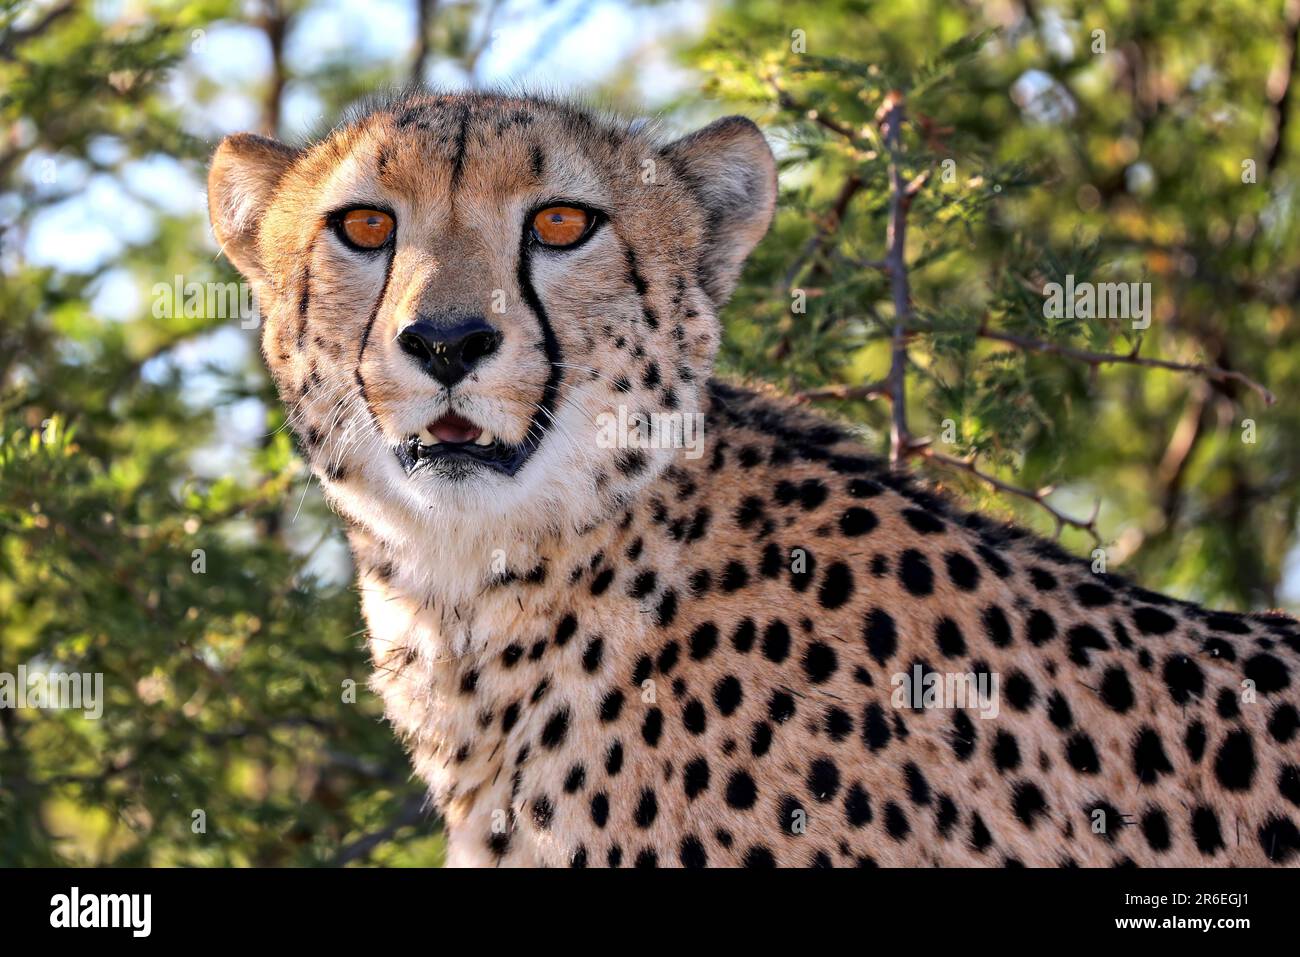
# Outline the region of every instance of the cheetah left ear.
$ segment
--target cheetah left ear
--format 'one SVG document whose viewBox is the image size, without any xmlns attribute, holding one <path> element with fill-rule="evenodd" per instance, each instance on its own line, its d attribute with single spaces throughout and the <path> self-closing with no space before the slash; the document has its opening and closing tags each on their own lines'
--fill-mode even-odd
<svg viewBox="0 0 1300 957">
<path fill-rule="evenodd" d="M 777 188 L 777 173 L 773 155 L 759 128 L 747 118 L 730 115 L 669 145 L 664 152 L 676 174 L 681 177 L 707 211 L 705 247 L 700 260 L 700 282 L 718 309 L 729 299 L 746 258 L 768 229 L 774 211 Z"/>
</svg>

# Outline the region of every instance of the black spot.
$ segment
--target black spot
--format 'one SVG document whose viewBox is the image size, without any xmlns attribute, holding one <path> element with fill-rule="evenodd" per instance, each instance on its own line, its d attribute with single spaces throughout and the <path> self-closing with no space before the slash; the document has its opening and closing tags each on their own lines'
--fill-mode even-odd
<svg viewBox="0 0 1300 957">
<path fill-rule="evenodd" d="M 1199 806 L 1191 814 L 1191 827 L 1196 846 L 1203 855 L 1211 856 L 1224 847 L 1218 817 L 1211 808 L 1204 806 Z"/>
<path fill-rule="evenodd" d="M 1015 671 L 1008 676 L 1004 688 L 1008 701 L 1016 711 L 1025 711 L 1031 706 L 1036 696 L 1036 691 L 1031 681 L 1023 672 Z"/>
<path fill-rule="evenodd" d="M 746 618 L 739 623 L 731 639 L 733 647 L 739 652 L 746 653 L 752 648 L 756 635 L 756 627 L 752 619 Z"/>
<path fill-rule="evenodd" d="M 1146 634 L 1154 634 L 1159 635 L 1166 634 L 1173 630 L 1177 624 L 1175 619 L 1161 610 L 1144 606 L 1139 606 L 1132 611 L 1132 618 L 1138 630 Z"/>
<path fill-rule="evenodd" d="M 1100 695 L 1104 703 L 1113 710 L 1119 713 L 1126 713 L 1134 704 L 1134 695 L 1125 669 L 1119 665 L 1107 670 L 1103 676 L 1100 688 Z"/>
<path fill-rule="evenodd" d="M 1228 734 L 1218 752 L 1215 762 L 1215 773 L 1218 780 L 1225 789 L 1235 791 L 1249 790 L 1256 768 L 1256 762 L 1252 738 L 1246 730 L 1237 729 Z"/>
<path fill-rule="evenodd" d="M 862 738 L 868 749 L 874 751 L 882 749 L 888 744 L 891 736 L 890 726 L 882 707 L 877 703 L 873 702 L 864 708 Z"/>
<path fill-rule="evenodd" d="M 616 776 L 622 769 L 624 758 L 624 752 L 620 741 L 616 740 L 608 747 L 606 756 L 605 769 L 608 776 Z"/>
<path fill-rule="evenodd" d="M 723 716 L 730 716 L 740 704 L 743 696 L 741 683 L 735 676 L 728 675 L 717 682 L 714 688 L 713 697 L 715 704 Z"/>
<path fill-rule="evenodd" d="M 954 713 L 951 740 L 953 750 L 958 759 L 964 761 L 969 759 L 975 750 L 977 736 L 975 728 L 969 716 L 963 711 L 958 711 Z"/>
<path fill-rule="evenodd" d="M 1244 663 L 1243 670 L 1245 677 L 1254 682 L 1256 690 L 1262 693 L 1273 693 L 1287 688 L 1290 683 L 1289 671 L 1281 661 L 1271 654 L 1260 653 L 1251 657 Z"/>
<path fill-rule="evenodd" d="M 1111 604 L 1114 599 L 1113 592 L 1099 585 L 1092 583 L 1083 583 L 1075 586 L 1075 594 L 1082 605 L 1086 607 L 1099 607 Z"/>
<path fill-rule="evenodd" d="M 654 821 L 657 816 L 658 810 L 656 795 L 652 789 L 647 788 L 642 790 L 639 800 L 634 812 L 634 821 L 638 827 L 644 829 L 649 827 Z"/>
<path fill-rule="evenodd" d="M 992 843 L 992 836 L 984 824 L 980 815 L 976 811 L 972 816 L 970 843 L 973 849 L 982 854 Z"/>
<path fill-rule="evenodd" d="M 622 691 L 615 689 L 607 693 L 602 700 L 600 712 L 600 718 L 602 722 L 607 723 L 614 721 L 619 716 L 625 698 Z"/>
<path fill-rule="evenodd" d="M 950 578 L 957 587 L 965 591 L 973 591 L 978 587 L 980 575 L 978 568 L 969 558 L 958 552 L 948 552 L 945 557 L 945 563 Z"/>
<path fill-rule="evenodd" d="M 559 647 L 563 647 L 570 639 L 576 631 L 577 627 L 577 622 L 575 617 L 571 614 L 564 617 L 558 625 L 554 640 L 555 644 Z"/>
<path fill-rule="evenodd" d="M 924 555 L 915 549 L 908 549 L 903 552 L 899 565 L 899 576 L 902 583 L 909 593 L 917 597 L 929 595 L 933 590 L 933 574 L 928 561 Z"/>
<path fill-rule="evenodd" d="M 1159 852 L 1167 851 L 1171 845 L 1171 837 L 1167 819 L 1163 810 L 1157 807 L 1153 807 L 1144 814 L 1141 821 L 1141 829 L 1149 847 L 1154 851 Z"/>
<path fill-rule="evenodd" d="M 1022 782 L 1013 789 L 1013 810 L 1017 818 L 1027 827 L 1032 829 L 1038 817 L 1046 811 L 1047 805 L 1041 792 L 1036 785 L 1030 782 Z"/>
<path fill-rule="evenodd" d="M 992 754 L 995 765 L 1000 772 L 1016 769 L 1021 765 L 1021 758 L 1017 740 L 1014 735 L 1006 731 L 1000 731 L 996 734 L 992 748 Z"/>
<path fill-rule="evenodd" d="M 713 651 L 717 645 L 718 631 L 716 626 L 711 622 L 705 622 L 698 626 L 692 633 L 689 640 L 691 659 L 698 661 L 707 658 Z"/>
<path fill-rule="evenodd" d="M 888 613 L 877 608 L 868 613 L 863 632 L 863 638 L 872 657 L 882 666 L 895 652 L 898 645 L 894 620 Z"/>
<path fill-rule="evenodd" d="M 827 710 L 825 717 L 825 729 L 832 740 L 836 742 L 844 740 L 853 730 L 853 721 L 851 715 L 843 709 L 838 707 L 832 707 Z"/>
<path fill-rule="evenodd" d="M 1300 808 L 1300 768 L 1295 765 L 1286 765 L 1279 772 L 1277 785 L 1280 794 L 1290 802 Z"/>
<path fill-rule="evenodd" d="M 1300 727 L 1300 713 L 1293 704 L 1282 704 L 1275 709 L 1270 719 L 1268 729 L 1271 736 L 1280 743 L 1289 743 L 1295 736 L 1297 731 Z"/>
<path fill-rule="evenodd" d="M 871 821 L 873 816 L 869 796 L 860 784 L 854 783 L 847 792 L 844 799 L 844 807 L 846 820 L 853 828 L 861 828 Z"/>
<path fill-rule="evenodd" d="M 734 592 L 746 586 L 749 578 L 748 572 L 744 564 L 738 561 L 732 560 L 727 563 L 720 584 L 722 590 L 729 593 Z"/>
<path fill-rule="evenodd" d="M 604 828 L 608 820 L 609 808 L 609 803 L 607 795 L 603 792 L 599 792 L 592 797 L 590 804 L 590 813 L 594 824 L 599 828 Z"/>
<path fill-rule="evenodd" d="M 1067 701 L 1059 691 L 1054 691 L 1048 702 L 1048 717 L 1056 727 L 1062 729 L 1067 729 L 1072 726 L 1073 722 L 1072 712 Z"/>
<path fill-rule="evenodd" d="M 963 635 L 955 622 L 946 617 L 940 619 L 936 626 L 935 637 L 940 653 L 945 657 L 951 658 L 966 654 L 966 646 Z"/>
<path fill-rule="evenodd" d="M 1163 676 L 1172 698 L 1177 704 L 1186 704 L 1193 697 L 1198 697 L 1202 694 L 1204 686 L 1203 674 L 1199 666 L 1191 659 L 1184 655 L 1175 655 L 1167 658 L 1163 672 Z"/>
<path fill-rule="evenodd" d="M 856 506 L 848 509 L 841 515 L 839 522 L 841 532 L 848 537 L 856 537 L 869 533 L 878 526 L 878 518 L 871 509 Z"/>
<path fill-rule="evenodd" d="M 585 768 L 581 765 L 575 765 L 570 770 L 566 778 L 563 786 L 566 793 L 572 794 L 579 790 L 584 786 L 586 778 L 586 773 Z"/>
<path fill-rule="evenodd" d="M 827 758 L 818 758 L 811 763 L 806 782 L 809 791 L 816 800 L 823 802 L 833 799 L 840 786 L 840 777 L 838 769 L 834 762 Z"/>
<path fill-rule="evenodd" d="M 1249 634 L 1250 628 L 1233 615 L 1218 613 L 1209 615 L 1204 620 L 1207 627 L 1217 631 L 1235 634 Z"/>
<path fill-rule="evenodd" d="M 983 544 L 976 546 L 976 552 L 985 563 L 999 578 L 1006 579 L 1012 575 L 1012 569 L 999 555 L 987 546 Z"/>
<path fill-rule="evenodd" d="M 884 809 L 884 821 L 887 833 L 896 841 L 903 841 L 910 832 L 910 826 L 907 816 L 901 807 L 893 802 L 887 802 Z"/>
<path fill-rule="evenodd" d="M 657 853 L 651 848 L 643 848 L 637 855 L 634 861 L 634 867 L 640 869 L 653 869 L 658 867 Z"/>
<path fill-rule="evenodd" d="M 1206 729 L 1202 723 L 1197 721 L 1188 728 L 1185 737 L 1185 746 L 1193 762 L 1198 764 L 1204 753 L 1207 741 Z"/>
<path fill-rule="evenodd" d="M 824 682 L 832 676 L 837 668 L 837 657 L 833 649 L 822 642 L 814 642 L 805 649 L 802 661 L 803 669 L 810 682 L 817 684 Z"/>
<path fill-rule="evenodd" d="M 700 794 L 707 790 L 710 779 L 710 771 L 707 761 L 702 757 L 698 757 L 685 766 L 683 777 L 684 791 L 688 800 L 693 800 Z"/>
<path fill-rule="evenodd" d="M 683 710 L 683 724 L 689 732 L 695 735 L 703 734 L 706 727 L 706 718 L 704 706 L 698 699 L 691 698 Z"/>
<path fill-rule="evenodd" d="M 652 747 L 656 747 L 662 731 L 662 711 L 655 706 L 647 714 L 643 722 L 641 732 L 644 741 Z"/>
<path fill-rule="evenodd" d="M 1057 586 L 1057 579 L 1047 570 L 1033 565 L 1029 570 L 1030 581 L 1038 591 L 1049 591 L 1054 590 Z"/>
<path fill-rule="evenodd" d="M 903 769 L 910 799 L 917 806 L 928 805 L 931 800 L 931 792 L 928 782 L 920 769 L 914 763 L 910 763 Z"/>
<path fill-rule="evenodd" d="M 1221 718 L 1230 720 L 1239 716 L 1239 709 L 1237 699 L 1231 688 L 1222 688 L 1219 693 L 1216 703 L 1216 711 Z"/>
<path fill-rule="evenodd" d="M 1094 650 L 1104 650 L 1110 647 L 1104 636 L 1095 628 L 1086 624 L 1073 626 L 1067 633 L 1067 639 L 1070 660 L 1081 667 L 1087 667 L 1091 662 L 1089 651 Z"/>
<path fill-rule="evenodd" d="M 958 808 L 949 796 L 940 794 L 936 814 L 936 821 L 941 838 L 948 838 L 953 827 L 956 823 L 959 815 Z"/>
<path fill-rule="evenodd" d="M 665 644 L 657 658 L 656 665 L 661 674 L 668 675 L 675 667 L 679 659 L 680 649 L 678 642 L 674 640 Z"/>
<path fill-rule="evenodd" d="M 650 569 L 637 575 L 629 589 L 629 595 L 637 600 L 643 598 L 655 590 L 657 582 L 656 573 Z"/>
<path fill-rule="evenodd" d="M 1290 819 L 1275 815 L 1267 820 L 1260 828 L 1258 833 L 1261 846 L 1270 861 L 1277 864 L 1288 863 L 1300 850 L 1300 831 Z"/>
<path fill-rule="evenodd" d="M 742 770 L 736 770 L 729 778 L 726 789 L 726 800 L 728 805 L 739 810 L 747 810 L 752 808 L 757 798 L 757 790 L 753 780 L 748 773 Z"/>
<path fill-rule="evenodd" d="M 767 722 L 756 722 L 753 727 L 750 742 L 751 754 L 755 757 L 760 757 L 766 754 L 770 748 L 772 741 L 772 726 Z"/>
<path fill-rule="evenodd" d="M 1035 609 L 1028 617 L 1026 625 L 1026 637 L 1035 647 L 1040 646 L 1055 638 L 1057 631 L 1057 627 L 1055 621 L 1050 614 L 1040 609 Z"/>
<path fill-rule="evenodd" d="M 1173 773 L 1173 768 L 1164 750 L 1162 740 L 1156 731 L 1149 727 L 1142 727 L 1133 743 L 1133 768 L 1140 782 L 1144 784 L 1156 783 L 1160 775 Z"/>
<path fill-rule="evenodd" d="M 543 728 L 540 739 L 543 746 L 549 750 L 553 750 L 563 743 L 568 730 L 570 714 L 567 708 L 562 708 L 551 717 Z"/>
<path fill-rule="evenodd" d="M 1216 637 L 1212 637 L 1205 640 L 1202 645 L 1202 650 L 1214 658 L 1220 658 L 1230 663 L 1234 663 L 1237 659 L 1236 652 L 1232 644 L 1224 639 Z"/>
<path fill-rule="evenodd" d="M 833 609 L 841 607 L 849 598 L 853 591 L 853 578 L 851 572 L 846 564 L 842 562 L 835 562 L 829 566 L 824 574 L 819 593 L 819 602 L 824 608 Z"/>
<path fill-rule="evenodd" d="M 1090 736 L 1083 732 L 1076 732 L 1066 743 L 1066 760 L 1077 772 L 1087 774 L 1097 774 L 1100 770 L 1100 762 L 1094 745 Z"/>
<path fill-rule="evenodd" d="M 598 575 L 593 581 L 590 587 L 591 595 L 598 596 L 605 592 L 613 580 L 615 573 L 612 568 L 607 568 Z"/>
<path fill-rule="evenodd" d="M 707 866 L 707 855 L 703 845 L 698 838 L 693 835 L 689 835 L 682 840 L 679 851 L 679 859 L 684 868 L 703 868 Z"/>
<path fill-rule="evenodd" d="M 785 723 L 796 711 L 793 696 L 781 690 L 773 693 L 769 703 L 769 717 L 778 724 Z"/>
<path fill-rule="evenodd" d="M 549 830 L 552 821 L 554 810 L 550 800 L 545 796 L 539 796 L 532 802 L 532 819 L 535 826 L 540 830 Z"/>
<path fill-rule="evenodd" d="M 989 605 L 982 614 L 982 622 L 986 635 L 993 644 L 999 647 L 1006 647 L 1012 642 L 1012 634 L 1010 626 L 1003 609 L 996 605 Z"/>
<path fill-rule="evenodd" d="M 902 516 L 915 531 L 922 534 L 939 534 L 946 528 L 944 523 L 927 512 L 912 508 L 902 510 Z"/>
<path fill-rule="evenodd" d="M 582 663 L 585 670 L 590 673 L 596 671 L 600 664 L 603 656 L 603 639 L 598 636 L 592 638 L 584 652 Z"/>
<path fill-rule="evenodd" d="M 775 860 L 770 850 L 763 846 L 759 845 L 750 848 L 746 853 L 743 860 L 743 867 L 748 868 L 775 868 Z"/>
<path fill-rule="evenodd" d="M 656 611 L 657 624 L 661 627 L 666 627 L 671 624 L 675 617 L 677 609 L 677 598 L 674 591 L 668 590 L 662 596 Z"/>
<path fill-rule="evenodd" d="M 783 621 L 776 619 L 769 623 L 764 632 L 762 646 L 763 655 L 775 663 L 783 662 L 789 654 L 790 642 L 789 630 Z"/>
</svg>

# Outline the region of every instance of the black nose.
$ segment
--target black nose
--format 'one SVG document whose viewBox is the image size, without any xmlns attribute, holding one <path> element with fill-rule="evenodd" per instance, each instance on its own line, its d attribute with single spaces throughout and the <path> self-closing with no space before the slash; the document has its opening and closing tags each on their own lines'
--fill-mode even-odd
<svg viewBox="0 0 1300 957">
<path fill-rule="evenodd" d="M 495 352 L 502 336 L 481 317 L 473 317 L 450 324 L 435 323 L 426 319 L 417 320 L 399 334 L 398 342 L 403 351 L 415 358 L 426 372 L 449 388 L 466 376 L 479 361 Z"/>
</svg>

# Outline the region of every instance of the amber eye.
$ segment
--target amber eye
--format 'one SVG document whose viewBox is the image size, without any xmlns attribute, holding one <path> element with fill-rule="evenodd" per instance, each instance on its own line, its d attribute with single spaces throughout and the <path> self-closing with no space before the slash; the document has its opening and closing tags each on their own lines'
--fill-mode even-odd
<svg viewBox="0 0 1300 957">
<path fill-rule="evenodd" d="M 553 247 L 565 247 L 573 245 L 586 235 L 592 221 L 592 215 L 585 210 L 569 206 L 552 206 L 541 210 L 534 215 L 532 227 L 534 236 L 542 244 Z"/>
<path fill-rule="evenodd" d="M 383 211 L 369 208 L 359 208 L 345 211 L 338 220 L 338 228 L 348 242 L 363 249 L 378 249 L 388 241 L 395 229 L 395 222 L 391 215 Z"/>
</svg>

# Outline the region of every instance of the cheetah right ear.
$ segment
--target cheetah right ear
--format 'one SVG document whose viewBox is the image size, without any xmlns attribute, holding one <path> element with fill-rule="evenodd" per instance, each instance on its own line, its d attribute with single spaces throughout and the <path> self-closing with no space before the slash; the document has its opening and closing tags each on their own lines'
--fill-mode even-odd
<svg viewBox="0 0 1300 957">
<path fill-rule="evenodd" d="M 757 125 L 741 116 L 729 115 L 669 145 L 665 151 L 675 172 L 683 179 L 706 212 L 704 246 L 699 265 L 699 282 L 719 309 L 731 295 L 746 257 L 770 227 L 777 193 L 777 171 L 773 154 Z"/>
<path fill-rule="evenodd" d="M 242 133 L 225 137 L 214 154 L 208 178 L 208 205 L 211 224 L 221 250 L 244 276 L 255 282 L 267 280 L 258 246 L 258 236 L 264 212 L 270 204 L 276 185 L 298 155 L 297 151 L 274 140 L 253 134 Z"/>
</svg>

